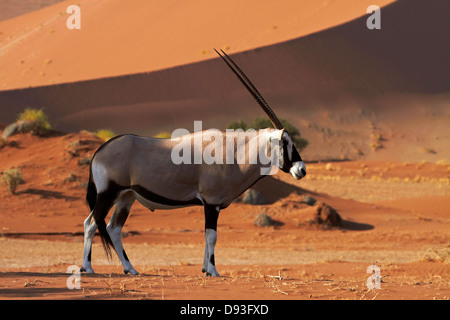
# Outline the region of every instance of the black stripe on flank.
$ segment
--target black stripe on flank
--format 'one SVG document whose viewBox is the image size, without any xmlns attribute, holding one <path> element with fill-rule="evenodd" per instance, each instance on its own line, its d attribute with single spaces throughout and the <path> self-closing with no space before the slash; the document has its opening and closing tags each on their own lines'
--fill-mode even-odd
<svg viewBox="0 0 450 320">
<path fill-rule="evenodd" d="M 199 205 L 203 205 L 203 204 L 200 199 L 196 198 L 189 200 L 175 200 L 167 198 L 150 191 L 143 187 L 139 185 L 134 185 L 129 188 L 134 191 L 149 201 L 164 205 L 171 206 L 180 206 Z"/>
</svg>

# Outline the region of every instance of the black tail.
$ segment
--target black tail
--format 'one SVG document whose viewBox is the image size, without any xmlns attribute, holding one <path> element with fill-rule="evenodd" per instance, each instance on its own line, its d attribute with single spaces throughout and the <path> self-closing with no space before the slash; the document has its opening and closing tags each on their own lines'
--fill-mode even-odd
<svg viewBox="0 0 450 320">
<path fill-rule="evenodd" d="M 107 232 L 105 220 L 104 220 L 110 209 L 112 205 L 104 201 L 100 201 L 97 206 L 97 190 L 94 182 L 92 176 L 92 165 L 90 169 L 89 179 L 87 189 L 86 200 L 89 206 L 90 210 L 94 212 L 93 216 L 98 228 L 99 233 L 101 238 L 102 244 L 108 258 L 111 259 L 111 247 L 113 244 L 108 232 Z"/>
<path fill-rule="evenodd" d="M 87 189 L 86 200 L 88 204 L 91 211 L 94 210 L 97 198 L 97 190 L 92 178 L 92 166 L 90 166 L 89 179 Z"/>
<path fill-rule="evenodd" d="M 106 228 L 106 224 L 104 220 L 102 220 L 98 223 L 96 222 L 98 226 L 98 230 L 101 238 L 102 244 L 108 259 L 109 261 L 112 258 L 111 247 L 114 247 L 112 241 Z"/>
</svg>

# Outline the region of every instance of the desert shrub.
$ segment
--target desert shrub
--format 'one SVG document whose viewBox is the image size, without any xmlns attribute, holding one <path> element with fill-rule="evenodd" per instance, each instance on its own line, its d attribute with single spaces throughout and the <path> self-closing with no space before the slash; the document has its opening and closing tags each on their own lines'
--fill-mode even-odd
<svg viewBox="0 0 450 320">
<path fill-rule="evenodd" d="M 48 134 L 52 129 L 51 125 L 46 114 L 44 113 L 42 109 L 36 109 L 28 108 L 18 115 L 17 121 L 7 126 L 4 130 L 2 136 L 3 139 L 6 139 L 11 136 L 18 133 L 31 133 L 40 136 L 44 136 Z"/>
<path fill-rule="evenodd" d="M 252 123 L 248 124 L 244 121 L 241 120 L 233 122 L 226 128 L 231 129 L 235 130 L 240 128 L 244 130 L 249 130 L 247 129 L 252 128 L 256 130 L 268 128 L 273 128 L 272 122 L 267 118 L 262 118 L 256 117 Z M 308 145 L 308 141 L 301 137 L 299 130 L 291 124 L 285 119 L 280 119 L 280 121 L 288 133 L 290 137 L 295 145 L 300 151 L 304 149 Z"/>
<path fill-rule="evenodd" d="M 96 136 L 101 139 L 105 142 L 116 136 L 116 135 L 112 130 L 108 129 L 101 129 L 96 132 Z"/>
<path fill-rule="evenodd" d="M 20 113 L 17 120 L 20 121 L 26 121 L 35 123 L 37 127 L 47 131 L 52 129 L 52 127 L 49 121 L 48 116 L 44 113 L 43 109 L 37 109 L 27 108 L 21 113 Z"/>
<path fill-rule="evenodd" d="M 18 185 L 23 183 L 22 174 L 20 169 L 18 168 L 15 168 L 7 170 L 2 174 L 1 180 L 2 184 L 4 184 L 8 190 L 9 191 L 13 194 L 15 194 L 16 189 Z"/>
<path fill-rule="evenodd" d="M 167 132 L 161 132 L 154 136 L 155 138 L 159 138 L 170 139 L 172 135 L 171 133 Z"/>
</svg>

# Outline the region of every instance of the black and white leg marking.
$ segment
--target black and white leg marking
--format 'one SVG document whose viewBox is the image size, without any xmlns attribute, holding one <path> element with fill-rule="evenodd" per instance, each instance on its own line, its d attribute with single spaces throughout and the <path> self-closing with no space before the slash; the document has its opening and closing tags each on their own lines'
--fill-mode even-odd
<svg viewBox="0 0 450 320">
<path fill-rule="evenodd" d="M 96 221 L 96 216 L 100 216 L 103 223 L 104 223 L 104 219 L 113 205 L 116 195 L 112 192 L 108 190 L 100 194 L 97 194 L 97 198 L 95 206 L 90 214 L 84 222 L 84 248 L 83 263 L 82 267 L 79 271 L 90 273 L 94 273 L 91 264 L 91 255 L 93 239 L 96 231 L 99 227 L 99 226 Z M 102 225 L 100 227 L 105 227 Z"/>
<path fill-rule="evenodd" d="M 217 222 L 220 209 L 220 206 L 213 206 L 205 204 L 204 208 L 205 212 L 205 250 L 204 261 L 203 265 L 202 272 L 206 272 L 206 276 L 220 276 L 217 271 L 215 265 L 215 259 L 214 252 L 215 246 L 217 239 Z"/>
<path fill-rule="evenodd" d="M 91 264 L 91 253 L 93 240 L 95 233 L 97 229 L 97 225 L 95 223 L 93 216 L 93 210 L 84 222 L 84 247 L 83 262 L 82 266 L 80 270 L 81 272 L 94 273 Z"/>
<path fill-rule="evenodd" d="M 131 193 L 125 193 L 116 203 L 114 212 L 106 228 L 111 239 L 113 243 L 114 248 L 123 266 L 125 274 L 129 273 L 135 275 L 139 274 L 134 268 L 130 262 L 125 252 L 122 241 L 122 228 L 125 223 L 132 205 L 135 199 Z"/>
</svg>

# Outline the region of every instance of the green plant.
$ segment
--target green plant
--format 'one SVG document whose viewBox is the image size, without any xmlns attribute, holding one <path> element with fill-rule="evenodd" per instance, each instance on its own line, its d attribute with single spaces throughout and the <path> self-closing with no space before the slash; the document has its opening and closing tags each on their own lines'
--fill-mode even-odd
<svg viewBox="0 0 450 320">
<path fill-rule="evenodd" d="M 44 113 L 43 109 L 38 109 L 26 108 L 23 112 L 19 114 L 18 119 L 18 121 L 27 121 L 35 123 L 37 127 L 47 130 L 51 130 L 52 128 L 47 115 Z"/>
<path fill-rule="evenodd" d="M 161 132 L 154 136 L 155 138 L 159 138 L 170 139 L 172 135 L 171 133 L 167 132 Z"/>
<path fill-rule="evenodd" d="M 6 188 L 13 194 L 15 194 L 16 189 L 18 185 L 24 183 L 22 176 L 21 170 L 18 168 L 14 168 L 12 169 L 6 170 L 3 174 L 1 180 L 2 184 L 6 185 Z"/>
<path fill-rule="evenodd" d="M 96 132 L 96 136 L 103 140 L 105 142 L 116 136 L 116 135 L 112 130 L 108 129 L 101 129 Z"/>
</svg>

